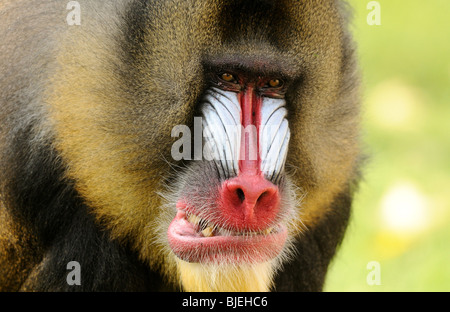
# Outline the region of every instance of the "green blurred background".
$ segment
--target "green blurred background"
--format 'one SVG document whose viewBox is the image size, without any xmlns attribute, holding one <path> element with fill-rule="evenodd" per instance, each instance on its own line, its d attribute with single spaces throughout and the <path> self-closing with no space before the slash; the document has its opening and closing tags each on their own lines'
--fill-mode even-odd
<svg viewBox="0 0 450 312">
<path fill-rule="evenodd" d="M 363 139 L 366 151 L 372 158 L 364 170 L 364 179 L 356 196 L 352 219 L 345 239 L 336 257 L 332 262 L 324 291 L 450 291 L 450 50 L 450 0 L 444 0 L 385 0 L 377 1 L 380 5 L 381 25 L 368 25 L 367 16 L 374 9 L 367 9 L 368 0 L 348 0 L 354 11 L 351 28 L 359 48 L 359 55 L 363 78 Z M 379 268 L 367 266 L 372 261 L 378 262 Z"/>
</svg>

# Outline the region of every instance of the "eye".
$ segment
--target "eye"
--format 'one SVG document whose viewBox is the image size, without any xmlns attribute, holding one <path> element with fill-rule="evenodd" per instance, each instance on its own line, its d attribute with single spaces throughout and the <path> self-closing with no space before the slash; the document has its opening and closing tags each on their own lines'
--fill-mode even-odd
<svg viewBox="0 0 450 312">
<path fill-rule="evenodd" d="M 235 82 L 236 80 L 235 76 L 229 73 L 222 73 L 220 76 L 221 79 L 227 82 Z"/>
<path fill-rule="evenodd" d="M 277 79 L 272 79 L 268 82 L 268 86 L 272 88 L 281 87 L 283 83 L 282 82 L 281 80 Z"/>
</svg>

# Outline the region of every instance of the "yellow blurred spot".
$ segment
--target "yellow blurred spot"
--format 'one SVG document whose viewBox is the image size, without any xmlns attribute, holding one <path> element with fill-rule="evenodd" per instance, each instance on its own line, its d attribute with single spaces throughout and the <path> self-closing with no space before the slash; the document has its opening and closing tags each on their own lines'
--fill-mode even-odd
<svg viewBox="0 0 450 312">
<path fill-rule="evenodd" d="M 391 258 L 400 255 L 404 252 L 409 249 L 410 245 L 418 238 L 421 233 L 430 228 L 431 224 L 431 217 L 432 210 L 430 209 L 429 200 L 419 189 L 416 185 L 408 181 L 403 181 L 397 183 L 388 190 L 382 198 L 380 207 L 381 221 L 381 228 L 375 239 L 375 246 L 377 254 L 383 258 Z"/>
<path fill-rule="evenodd" d="M 421 93 L 418 89 L 411 86 L 399 79 L 391 79 L 382 82 L 374 88 L 367 98 L 367 110 L 369 121 L 374 122 L 378 125 L 386 128 L 395 129 L 400 129 L 404 128 L 417 127 L 417 124 L 423 116 L 423 97 Z"/>
<path fill-rule="evenodd" d="M 410 246 L 412 242 L 412 237 L 400 236 L 395 233 L 381 231 L 376 237 L 375 240 L 375 253 L 379 258 L 381 260 L 389 259 L 390 258 L 394 258 L 402 254 L 407 251 Z"/>
<path fill-rule="evenodd" d="M 425 230 L 430 224 L 430 211 L 427 198 L 418 188 L 417 186 L 410 182 L 400 182 L 389 189 L 382 199 L 381 204 L 382 226 L 387 230 L 405 235 L 414 234 Z"/>
</svg>

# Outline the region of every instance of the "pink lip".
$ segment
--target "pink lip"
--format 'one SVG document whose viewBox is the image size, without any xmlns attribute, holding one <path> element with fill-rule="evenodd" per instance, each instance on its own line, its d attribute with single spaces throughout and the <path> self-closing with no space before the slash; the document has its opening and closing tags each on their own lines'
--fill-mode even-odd
<svg viewBox="0 0 450 312">
<path fill-rule="evenodd" d="M 175 254 L 181 259 L 188 262 L 195 262 L 206 263 L 210 262 L 229 263 L 243 262 L 250 263 L 267 261 L 277 256 L 282 250 L 287 237 L 287 229 L 282 225 L 278 225 L 272 233 L 265 235 L 261 234 L 257 235 L 229 235 L 205 237 L 196 231 L 191 223 L 186 218 L 186 212 L 183 210 L 178 210 L 177 215 L 171 223 L 168 229 L 168 237 L 170 246 Z"/>
</svg>

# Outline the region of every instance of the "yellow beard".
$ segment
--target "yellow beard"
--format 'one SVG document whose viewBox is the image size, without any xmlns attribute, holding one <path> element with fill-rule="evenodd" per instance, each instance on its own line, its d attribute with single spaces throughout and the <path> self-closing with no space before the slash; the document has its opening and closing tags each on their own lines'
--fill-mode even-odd
<svg viewBox="0 0 450 312">
<path fill-rule="evenodd" d="M 272 286 L 275 269 L 274 261 L 255 264 L 211 264 L 189 263 L 177 258 L 177 266 L 180 275 L 181 285 L 184 291 L 193 292 L 264 292 L 269 291 Z"/>
</svg>

